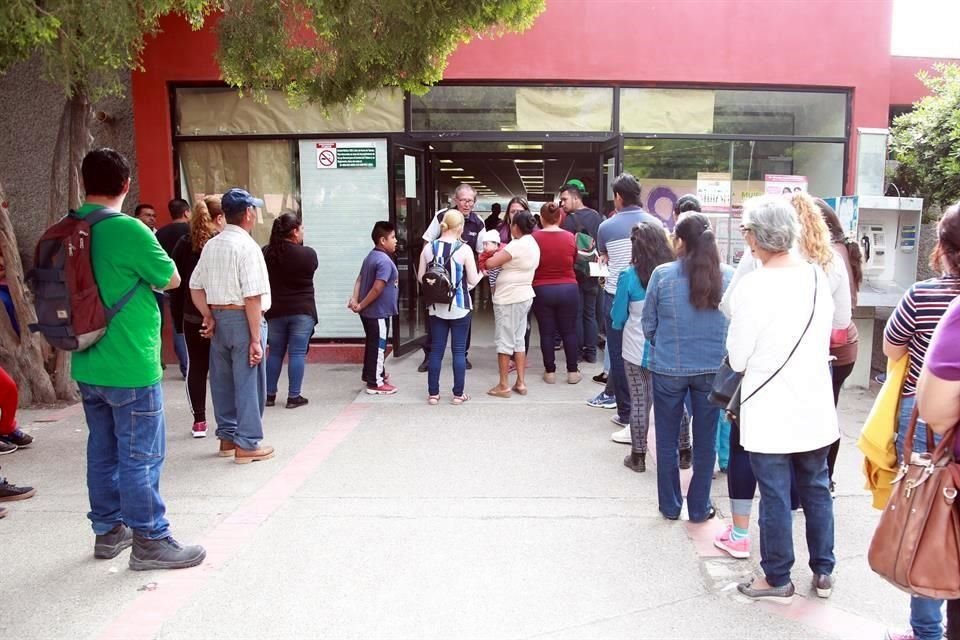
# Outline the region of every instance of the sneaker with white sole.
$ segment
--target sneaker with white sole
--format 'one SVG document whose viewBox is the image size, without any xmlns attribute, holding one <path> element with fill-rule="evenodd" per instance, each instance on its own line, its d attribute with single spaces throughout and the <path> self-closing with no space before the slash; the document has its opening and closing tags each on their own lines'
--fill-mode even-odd
<svg viewBox="0 0 960 640">
<path fill-rule="evenodd" d="M 370 395 L 392 395 L 397 393 L 398 388 L 386 382 L 376 387 L 366 387 L 366 393 Z"/>
<path fill-rule="evenodd" d="M 622 428 L 629 427 L 629 422 L 623 420 L 619 418 L 616 414 L 609 419 L 614 424 Z"/>
<path fill-rule="evenodd" d="M 608 395 L 603 391 L 593 398 L 587 401 L 587 405 L 595 408 L 610 409 L 616 409 L 617 405 L 615 396 Z"/>
<path fill-rule="evenodd" d="M 722 550 L 734 558 L 741 559 L 746 559 L 750 557 L 750 538 L 746 537 L 739 540 L 732 539 L 733 525 L 728 525 L 725 530 L 714 539 L 714 546 Z"/>
<path fill-rule="evenodd" d="M 192 427 L 192 438 L 202 438 L 206 437 L 207 433 L 207 424 L 204 420 L 203 422 L 195 422 Z"/>
<path fill-rule="evenodd" d="M 884 640 L 917 640 L 912 630 L 899 631 L 895 630 L 887 630 L 884 636 Z"/>
<path fill-rule="evenodd" d="M 611 441 L 622 444 L 632 444 L 631 430 L 628 424 L 621 430 L 616 432 L 611 435 Z"/>
</svg>

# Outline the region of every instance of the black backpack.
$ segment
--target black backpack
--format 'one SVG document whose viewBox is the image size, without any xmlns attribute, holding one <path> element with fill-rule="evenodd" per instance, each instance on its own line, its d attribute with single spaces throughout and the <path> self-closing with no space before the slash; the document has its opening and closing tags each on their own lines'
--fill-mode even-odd
<svg viewBox="0 0 960 640">
<path fill-rule="evenodd" d="M 431 243 L 434 256 L 421 281 L 421 293 L 424 304 L 428 306 L 435 304 L 445 304 L 452 308 L 457 290 L 460 286 L 461 282 L 453 283 L 453 256 L 463 244 L 457 241 L 445 256 L 440 251 L 440 240 L 436 240 Z"/>
</svg>

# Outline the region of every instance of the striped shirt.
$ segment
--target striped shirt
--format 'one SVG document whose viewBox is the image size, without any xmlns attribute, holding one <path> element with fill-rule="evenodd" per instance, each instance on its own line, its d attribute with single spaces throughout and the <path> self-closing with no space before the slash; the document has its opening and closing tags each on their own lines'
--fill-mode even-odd
<svg viewBox="0 0 960 640">
<path fill-rule="evenodd" d="M 472 309 L 472 299 L 469 292 L 479 281 L 481 276 L 476 268 L 469 245 L 462 243 L 453 244 L 449 242 L 440 240 L 436 240 L 425 245 L 422 255 L 423 271 L 434 262 L 435 256 L 437 265 L 450 270 L 451 280 L 456 287 L 456 291 L 451 305 L 443 304 L 433 304 L 428 307 L 428 313 L 443 319 L 459 319 L 469 314 Z"/>
<path fill-rule="evenodd" d="M 915 283 L 906 293 L 889 319 L 885 328 L 884 337 L 892 345 L 907 346 L 910 359 L 909 366 L 903 390 L 903 396 L 915 396 L 917 382 L 935 329 L 952 301 L 960 295 L 960 277 L 950 275 Z"/>
<path fill-rule="evenodd" d="M 205 290 L 208 305 L 233 305 L 244 306 L 246 298 L 261 296 L 261 309 L 265 314 L 271 307 L 271 292 L 268 273 L 262 250 L 247 231 L 238 226 L 227 224 L 223 231 L 212 238 L 204 245 L 199 261 L 191 276 L 189 285 L 190 289 Z"/>
<path fill-rule="evenodd" d="M 616 295 L 619 274 L 629 267 L 632 261 L 632 246 L 631 235 L 633 228 L 642 222 L 646 222 L 662 226 L 662 221 L 637 206 L 630 206 L 623 209 L 609 219 L 600 224 L 597 238 L 598 252 L 607 256 L 609 274 L 605 280 L 604 290 L 611 295 Z"/>
</svg>

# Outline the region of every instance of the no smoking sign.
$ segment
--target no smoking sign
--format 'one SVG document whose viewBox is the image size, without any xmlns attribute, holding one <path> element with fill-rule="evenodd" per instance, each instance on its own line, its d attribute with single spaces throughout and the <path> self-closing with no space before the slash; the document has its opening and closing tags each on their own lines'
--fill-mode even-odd
<svg viewBox="0 0 960 640">
<path fill-rule="evenodd" d="M 336 143 L 316 143 L 317 169 L 331 169 L 337 167 L 337 147 Z"/>
</svg>

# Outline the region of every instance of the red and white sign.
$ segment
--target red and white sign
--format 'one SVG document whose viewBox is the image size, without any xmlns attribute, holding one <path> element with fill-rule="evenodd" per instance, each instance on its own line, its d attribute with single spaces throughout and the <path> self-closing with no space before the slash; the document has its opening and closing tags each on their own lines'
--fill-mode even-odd
<svg viewBox="0 0 960 640">
<path fill-rule="evenodd" d="M 337 147 L 336 143 L 316 143 L 317 169 L 332 169 L 337 168 Z"/>
<path fill-rule="evenodd" d="M 804 192 L 808 192 L 808 178 L 804 176 L 765 174 L 764 178 L 765 184 L 765 194 L 772 195 L 784 195 L 791 194 L 798 191 Z"/>
</svg>

